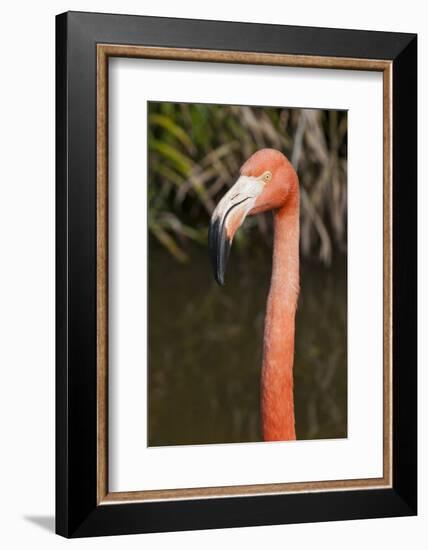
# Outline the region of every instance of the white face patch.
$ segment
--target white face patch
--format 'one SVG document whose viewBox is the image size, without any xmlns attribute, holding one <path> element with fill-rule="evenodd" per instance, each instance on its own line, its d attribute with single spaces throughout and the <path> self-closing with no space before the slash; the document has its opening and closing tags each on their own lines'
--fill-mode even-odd
<svg viewBox="0 0 428 550">
<path fill-rule="evenodd" d="M 235 184 L 230 190 L 231 191 L 235 189 L 243 195 L 250 197 L 256 197 L 260 194 L 264 187 L 263 183 L 261 179 L 250 176 L 240 176 L 240 177 Z"/>
<path fill-rule="evenodd" d="M 229 209 L 234 206 L 242 203 L 245 215 L 253 208 L 256 199 L 262 191 L 264 186 L 264 182 L 261 179 L 249 176 L 241 176 L 223 197 L 218 204 L 213 214 L 213 218 L 218 218 L 222 219 Z"/>
</svg>

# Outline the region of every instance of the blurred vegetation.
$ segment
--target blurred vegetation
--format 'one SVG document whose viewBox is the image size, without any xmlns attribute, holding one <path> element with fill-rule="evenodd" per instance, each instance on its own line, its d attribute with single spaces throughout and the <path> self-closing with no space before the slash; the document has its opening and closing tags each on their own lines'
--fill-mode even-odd
<svg viewBox="0 0 428 550">
<path fill-rule="evenodd" d="M 334 251 L 346 251 L 347 203 L 347 115 L 346 111 L 297 109 L 199 104 L 149 102 L 149 228 L 151 233 L 179 262 L 186 262 L 192 240 L 206 246 L 208 223 L 214 207 L 226 191 L 237 179 L 240 167 L 251 154 L 264 147 L 272 147 L 282 151 L 294 165 L 299 175 L 301 192 L 301 252 L 305 257 L 318 259 L 326 265 L 330 265 Z M 269 244 L 271 216 L 267 214 L 249 218 L 235 237 L 236 248 L 246 248 L 249 232 L 257 232 Z"/>
</svg>

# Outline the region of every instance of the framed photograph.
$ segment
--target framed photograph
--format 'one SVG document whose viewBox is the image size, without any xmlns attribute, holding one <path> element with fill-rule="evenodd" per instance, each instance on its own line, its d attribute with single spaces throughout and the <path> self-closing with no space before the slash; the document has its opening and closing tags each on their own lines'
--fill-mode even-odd
<svg viewBox="0 0 428 550">
<path fill-rule="evenodd" d="M 414 515 L 417 510 L 416 262 L 417 36 L 409 34 L 69 12 L 56 17 L 57 220 L 56 527 L 58 535 L 73 537 Z"/>
</svg>

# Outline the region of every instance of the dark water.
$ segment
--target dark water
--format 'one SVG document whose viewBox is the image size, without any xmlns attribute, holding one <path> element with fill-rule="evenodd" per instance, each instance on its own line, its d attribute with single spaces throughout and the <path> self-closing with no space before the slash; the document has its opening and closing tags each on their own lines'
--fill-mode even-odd
<svg viewBox="0 0 428 550">
<path fill-rule="evenodd" d="M 259 383 L 262 353 L 263 321 L 271 267 L 270 251 L 262 246 L 244 255 L 232 250 L 225 287 L 219 288 L 213 279 L 206 249 L 201 247 L 193 249 L 188 264 L 180 265 L 164 250 L 152 243 L 150 247 L 149 270 L 149 446 L 261 441 L 259 410 Z M 327 269 L 317 264 L 301 263 L 301 290 L 296 321 L 296 342 L 294 371 L 296 430 L 298 439 L 338 438 L 347 436 L 346 258 L 341 255 L 333 266 Z"/>
</svg>

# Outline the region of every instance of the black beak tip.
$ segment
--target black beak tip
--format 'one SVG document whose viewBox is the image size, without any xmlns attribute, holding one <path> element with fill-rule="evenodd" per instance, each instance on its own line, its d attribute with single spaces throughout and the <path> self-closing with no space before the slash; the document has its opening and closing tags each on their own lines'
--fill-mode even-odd
<svg viewBox="0 0 428 550">
<path fill-rule="evenodd" d="M 224 286 L 224 277 L 230 249 L 230 242 L 223 227 L 219 222 L 218 218 L 211 221 L 209 232 L 208 242 L 211 259 L 215 280 L 220 286 Z"/>
<path fill-rule="evenodd" d="M 224 274 L 216 272 L 215 279 L 219 286 L 223 287 L 225 285 L 224 278 Z"/>
</svg>

